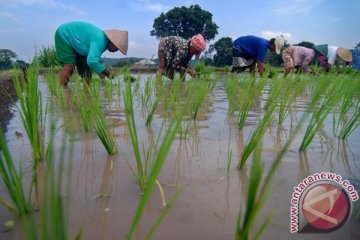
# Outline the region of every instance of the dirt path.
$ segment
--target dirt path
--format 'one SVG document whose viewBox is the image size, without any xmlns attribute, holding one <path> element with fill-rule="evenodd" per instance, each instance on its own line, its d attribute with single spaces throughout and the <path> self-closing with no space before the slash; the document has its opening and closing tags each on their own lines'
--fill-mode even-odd
<svg viewBox="0 0 360 240">
<path fill-rule="evenodd" d="M 10 110 L 10 108 L 17 99 L 15 88 L 13 83 L 13 79 L 14 78 L 6 76 L 8 77 L 0 77 L 0 126 L 5 133 L 6 129 L 9 120 L 12 118 L 13 114 Z"/>
</svg>

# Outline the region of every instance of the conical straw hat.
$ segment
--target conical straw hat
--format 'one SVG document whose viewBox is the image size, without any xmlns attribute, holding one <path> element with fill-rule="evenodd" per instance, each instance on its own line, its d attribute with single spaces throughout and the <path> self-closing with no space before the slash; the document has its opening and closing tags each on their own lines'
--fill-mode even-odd
<svg viewBox="0 0 360 240">
<path fill-rule="evenodd" d="M 106 36 L 118 49 L 119 50 L 125 55 L 127 54 L 128 46 L 128 33 L 127 31 L 119 30 L 104 30 L 104 32 Z"/>
<path fill-rule="evenodd" d="M 347 62 L 351 62 L 352 60 L 352 54 L 350 50 L 343 48 L 339 47 L 337 50 L 337 55 L 343 60 Z"/>
</svg>

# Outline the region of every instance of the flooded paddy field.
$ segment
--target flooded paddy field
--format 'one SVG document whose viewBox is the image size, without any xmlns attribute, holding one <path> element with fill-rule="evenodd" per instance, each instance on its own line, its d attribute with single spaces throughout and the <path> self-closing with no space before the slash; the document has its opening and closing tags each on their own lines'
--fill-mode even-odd
<svg viewBox="0 0 360 240">
<path fill-rule="evenodd" d="M 306 112 L 312 99 L 311 88 L 306 87 L 294 97 L 292 103 L 287 106 L 284 118 L 279 125 L 279 103 L 272 110 L 270 116 L 266 115 L 269 99 L 275 91 L 269 78 L 265 81 L 249 107 L 243 127 L 239 128 L 239 117 L 242 98 L 233 100 L 244 92 L 238 92 L 232 95 L 228 80 L 235 77 L 229 74 L 212 75 L 208 88 L 195 111 L 189 111 L 192 99 L 187 101 L 185 95 L 202 96 L 201 86 L 191 84 L 197 80 L 165 82 L 158 89 L 154 75 L 137 75 L 138 80 L 131 83 L 134 128 L 138 137 L 139 153 L 144 165 L 143 170 L 149 180 L 151 170 L 163 139 L 174 115 L 187 105 L 181 118 L 181 126 L 177 130 L 159 173 L 156 177 L 157 181 L 131 238 L 144 239 L 162 214 L 167 211 L 151 239 L 170 239 L 174 240 L 193 239 L 235 239 L 240 206 L 245 213 L 249 188 L 252 186 L 251 171 L 254 155 L 258 155 L 263 165 L 263 180 L 288 142 L 292 138 L 271 181 L 267 198 L 252 226 L 253 233 L 259 230 L 269 213 L 272 218 L 259 239 L 360 239 L 359 216 L 355 214 L 357 205 L 354 201 L 351 215 L 342 227 L 330 233 L 290 233 L 290 214 L 291 200 L 295 187 L 305 178 L 315 173 L 326 172 L 336 173 L 346 179 L 359 191 L 360 181 L 360 129 L 356 128 L 344 139 L 338 138 L 337 123 L 342 107 L 334 104 L 321 122 L 312 140 L 305 150 L 299 151 L 312 114 L 305 118 L 302 125 L 297 129 L 298 124 Z M 45 123 L 45 143 L 49 142 L 51 124 L 56 126 L 53 143 L 54 162 L 63 159 L 63 191 L 67 228 L 72 240 L 77 233 L 82 232 L 82 239 L 127 239 L 143 193 L 140 188 L 132 134 L 129 129 L 124 97 L 127 84 L 122 77 L 100 84 L 91 84 L 96 86 L 103 114 L 116 143 L 116 153 L 109 155 L 93 126 L 85 132 L 80 108 L 76 101 L 80 97 L 73 92 L 82 84 L 72 83 L 60 97 L 52 92 L 46 80 L 47 76 L 39 76 L 39 88 L 42 95 L 42 106 L 47 108 Z M 7 145 L 14 161 L 25 169 L 24 178 L 25 189 L 29 188 L 32 177 L 32 149 L 18 111 L 10 122 L 6 136 Z M 22 224 L 5 208 L 0 206 L 0 221 L 2 225 L 11 219 L 16 224 L 11 228 L 1 227 L 0 239 L 25 239 Z M 263 119 L 267 119 L 261 139 L 246 161 L 242 169 L 238 168 L 246 146 Z M 46 164 L 43 160 L 39 165 L 38 174 L 39 186 L 44 185 Z M 36 216 L 40 214 L 41 204 L 32 196 Z M 0 199 L 9 199 L 2 183 L 0 190 Z M 155 105 L 151 123 L 146 124 L 149 111 Z M 39 199 L 46 198 L 46 191 L 39 187 Z M 37 216 L 37 227 L 41 229 L 40 218 Z M 281 90 L 279 96 L 288 94 Z M 83 88 L 77 91 L 87 91 Z M 168 205 L 163 205 L 164 199 Z"/>
</svg>

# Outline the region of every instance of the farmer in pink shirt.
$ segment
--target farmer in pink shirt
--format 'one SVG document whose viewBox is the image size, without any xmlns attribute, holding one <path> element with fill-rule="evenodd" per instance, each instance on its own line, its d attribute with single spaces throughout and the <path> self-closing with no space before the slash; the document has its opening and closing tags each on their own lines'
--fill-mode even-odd
<svg viewBox="0 0 360 240">
<path fill-rule="evenodd" d="M 309 65 L 311 61 L 315 56 L 315 50 L 300 46 L 290 46 L 283 51 L 282 56 L 284 63 L 285 76 L 294 68 L 296 68 L 298 73 L 299 70 L 305 71 L 303 72 L 313 73 L 313 71 L 309 66 Z"/>
</svg>

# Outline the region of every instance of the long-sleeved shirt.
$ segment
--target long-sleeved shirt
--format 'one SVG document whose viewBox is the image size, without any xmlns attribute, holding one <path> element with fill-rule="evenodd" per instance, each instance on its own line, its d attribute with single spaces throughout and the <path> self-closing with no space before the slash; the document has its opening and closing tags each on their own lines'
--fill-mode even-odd
<svg viewBox="0 0 360 240">
<path fill-rule="evenodd" d="M 294 50 L 292 54 L 292 56 L 294 63 L 295 66 L 301 66 L 306 69 L 309 65 L 311 61 L 314 58 L 315 54 L 315 50 L 300 46 L 293 46 L 291 47 L 295 49 Z"/>
<path fill-rule="evenodd" d="M 244 36 L 240 37 L 234 41 L 234 48 L 238 49 L 244 53 L 246 55 L 247 55 L 248 59 L 254 59 L 259 61 L 263 63 L 267 52 L 267 49 L 269 45 L 269 41 L 265 39 L 259 37 L 248 35 L 250 36 Z"/>
<path fill-rule="evenodd" d="M 173 68 L 174 69 L 178 71 L 183 72 L 185 71 L 188 65 L 188 64 L 192 57 L 189 53 L 189 41 L 182 38 L 178 36 L 170 36 L 166 37 L 161 40 L 164 44 L 160 44 L 161 49 L 165 54 L 165 60 L 166 68 L 169 69 Z"/>
<path fill-rule="evenodd" d="M 91 69 L 97 73 L 101 73 L 105 70 L 105 66 L 100 63 L 100 59 L 103 52 L 107 51 L 108 40 L 103 31 L 97 27 L 91 24 L 83 22 L 70 22 L 61 25 L 57 30 L 60 35 L 60 37 L 80 55 L 87 56 L 87 63 Z"/>
</svg>

